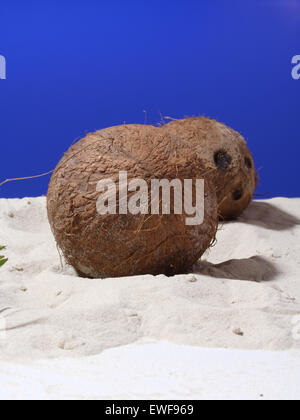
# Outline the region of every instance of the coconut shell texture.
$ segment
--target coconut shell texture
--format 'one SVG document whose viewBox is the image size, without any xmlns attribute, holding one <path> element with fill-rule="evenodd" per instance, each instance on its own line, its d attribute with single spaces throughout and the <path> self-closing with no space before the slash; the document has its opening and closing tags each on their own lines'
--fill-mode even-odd
<svg viewBox="0 0 300 420">
<path fill-rule="evenodd" d="M 128 181 L 138 178 L 146 180 L 149 186 L 152 179 L 202 179 L 204 163 L 201 157 L 182 139 L 177 140 L 164 129 L 145 125 L 123 125 L 105 129 L 88 135 L 69 149 L 56 168 L 51 179 L 47 198 L 48 216 L 53 233 L 59 247 L 62 251 L 67 262 L 75 268 L 80 275 L 92 278 L 116 277 L 149 274 L 159 274 L 172 275 L 186 272 L 201 256 L 214 240 L 218 221 L 218 208 L 214 185 L 209 179 L 205 179 L 205 215 L 203 224 L 196 226 L 187 226 L 185 222 L 186 215 L 140 215 L 109 215 L 99 215 L 96 208 L 96 203 L 100 193 L 96 191 L 97 183 L 103 179 L 111 179 L 117 182 L 120 171 L 128 171 Z"/>
<path fill-rule="evenodd" d="M 201 157 L 206 172 L 215 184 L 219 208 L 220 219 L 227 220 L 238 218 L 251 202 L 257 183 L 258 178 L 256 173 L 254 161 L 252 156 L 243 137 L 237 132 L 223 124 L 211 119 L 203 117 L 196 117 L 173 121 L 162 127 L 165 130 L 175 139 L 181 139 L 190 144 L 193 148 Z"/>
</svg>

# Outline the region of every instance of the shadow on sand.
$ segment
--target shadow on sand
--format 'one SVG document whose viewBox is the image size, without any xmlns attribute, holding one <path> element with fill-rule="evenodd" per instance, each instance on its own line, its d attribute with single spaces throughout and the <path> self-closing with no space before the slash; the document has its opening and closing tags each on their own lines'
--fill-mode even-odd
<svg viewBox="0 0 300 420">
<path fill-rule="evenodd" d="M 269 281 L 273 280 L 280 274 L 273 263 L 261 256 L 254 256 L 247 259 L 234 259 L 218 264 L 213 264 L 205 261 L 201 261 L 196 264 L 194 268 L 194 273 L 208 276 L 218 278 L 252 281 L 256 282 Z"/>
<path fill-rule="evenodd" d="M 300 225 L 300 219 L 280 209 L 274 205 L 269 203 L 264 202 L 260 202 L 254 201 L 249 206 L 244 213 L 239 219 L 239 221 L 250 224 L 258 226 L 263 227 L 270 230 L 276 230 L 278 231 L 287 230 L 297 225 Z"/>
</svg>

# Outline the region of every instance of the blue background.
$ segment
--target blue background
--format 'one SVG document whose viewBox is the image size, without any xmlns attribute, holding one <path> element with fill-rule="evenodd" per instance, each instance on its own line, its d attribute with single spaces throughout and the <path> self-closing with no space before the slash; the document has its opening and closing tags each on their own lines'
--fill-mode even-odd
<svg viewBox="0 0 300 420">
<path fill-rule="evenodd" d="M 300 53 L 300 0 L 203 0 L 137 1 L 131 0 L 87 1 L 14 1 L 2 0 L 0 6 L 0 54 L 5 56 L 7 61 L 7 80 L 0 80 L 0 131 L 1 147 L 0 182 L 7 178 L 35 175 L 53 169 L 63 153 L 74 140 L 87 132 L 122 123 L 144 123 L 147 110 L 149 124 L 160 122 L 160 114 L 177 118 L 195 115 L 206 115 L 227 123 L 245 136 L 254 155 L 261 179 L 257 196 L 300 196 L 298 187 L 300 146 L 299 140 L 300 82 L 291 78 L 292 57 Z M 0 197 L 36 196 L 46 193 L 50 176 L 41 179 L 10 183 L 0 188 Z"/>
</svg>

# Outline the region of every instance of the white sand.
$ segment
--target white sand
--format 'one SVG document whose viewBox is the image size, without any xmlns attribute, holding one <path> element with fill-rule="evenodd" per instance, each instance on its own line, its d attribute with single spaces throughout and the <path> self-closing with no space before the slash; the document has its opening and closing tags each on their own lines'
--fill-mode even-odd
<svg viewBox="0 0 300 420">
<path fill-rule="evenodd" d="M 5 254 L 10 260 L 0 270 L 0 398 L 287 398 L 300 399 L 300 199 L 277 199 L 253 203 L 239 221 L 226 224 L 219 231 L 217 244 L 205 256 L 206 260 L 196 266 L 193 274 L 171 278 L 147 276 L 121 279 L 89 280 L 77 278 L 71 267 L 61 268 L 59 257 L 46 217 L 45 198 L 15 200 L 0 199 L 0 245 L 8 245 Z"/>
</svg>

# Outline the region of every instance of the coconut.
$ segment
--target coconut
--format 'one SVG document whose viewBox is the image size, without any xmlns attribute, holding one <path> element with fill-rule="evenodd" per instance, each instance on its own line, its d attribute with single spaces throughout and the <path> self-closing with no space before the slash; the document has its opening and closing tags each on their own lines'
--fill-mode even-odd
<svg viewBox="0 0 300 420">
<path fill-rule="evenodd" d="M 204 178 L 203 163 L 198 154 L 182 140 L 178 140 L 160 128 L 143 125 L 123 125 L 105 129 L 89 134 L 69 149 L 56 168 L 50 182 L 47 198 L 48 215 L 51 227 L 57 243 L 64 255 L 66 262 L 74 267 L 81 276 L 93 278 L 116 277 L 149 274 L 160 274 L 171 275 L 187 272 L 212 243 L 215 237 L 218 222 L 217 209 L 217 200 L 214 187 L 210 179 L 205 178 L 205 193 L 204 220 L 202 224 L 190 225 L 186 223 L 187 215 L 184 210 L 181 214 L 174 214 L 174 200 L 170 203 L 171 214 L 163 214 L 162 208 L 159 214 L 124 213 L 124 204 L 120 194 L 124 189 L 120 182 L 120 172 L 127 172 L 127 182 L 138 179 L 144 180 L 149 190 L 153 179 L 182 180 L 190 179 L 194 181 Z M 99 181 L 113 180 L 117 187 L 116 214 L 99 214 L 99 198 L 103 197 L 99 191 Z M 132 198 L 133 191 L 127 197 Z M 196 205 L 194 193 L 193 205 Z"/>
<path fill-rule="evenodd" d="M 200 156 L 204 165 L 206 172 L 215 184 L 219 208 L 219 214 L 222 219 L 229 220 L 236 218 L 241 215 L 251 201 L 257 184 L 257 176 L 253 158 L 243 137 L 237 132 L 223 124 L 211 119 L 203 117 L 196 117 L 173 121 L 162 127 L 177 140 L 181 139 L 189 143 Z"/>
</svg>

